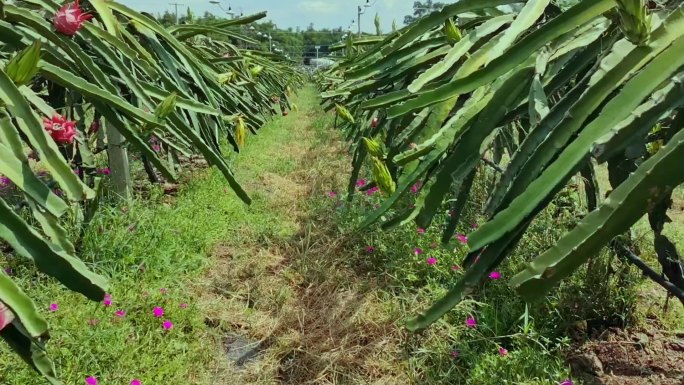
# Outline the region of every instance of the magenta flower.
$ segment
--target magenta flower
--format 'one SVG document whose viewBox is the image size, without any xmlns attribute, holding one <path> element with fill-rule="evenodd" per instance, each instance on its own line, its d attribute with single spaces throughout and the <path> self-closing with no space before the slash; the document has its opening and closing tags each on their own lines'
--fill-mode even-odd
<svg viewBox="0 0 684 385">
<path fill-rule="evenodd" d="M 13 276 L 14 274 L 14 272 L 12 268 L 5 268 L 4 271 L 8 276 Z"/>
<path fill-rule="evenodd" d="M 419 255 L 423 253 L 423 250 L 420 248 L 415 248 L 414 250 L 414 254 L 417 255 Z"/>
<path fill-rule="evenodd" d="M 422 186 L 422 183 L 420 182 L 418 182 L 412 186 L 411 189 L 410 189 L 413 194 L 417 194 L 420 190 Z"/>
<path fill-rule="evenodd" d="M 366 192 L 368 196 L 371 196 L 375 194 L 375 193 L 379 191 L 379 188 L 376 186 L 375 186 L 371 188 Z"/>
<path fill-rule="evenodd" d="M 457 240 L 463 244 L 467 244 L 468 243 L 468 239 L 466 235 L 462 234 L 457 234 L 455 237 Z"/>
<path fill-rule="evenodd" d="M 186 309 L 188 306 L 188 304 L 186 303 L 181 303 L 180 306 L 181 309 Z"/>
<path fill-rule="evenodd" d="M 357 187 L 361 188 L 366 186 L 367 182 L 365 179 L 361 179 L 356 182 L 356 187 Z"/>
<path fill-rule="evenodd" d="M 130 385 L 142 385 L 141 381 L 137 379 L 135 379 L 130 382 Z"/>
<path fill-rule="evenodd" d="M 489 275 L 489 278 L 493 280 L 499 280 L 501 278 L 501 274 L 500 273 L 496 271 L 492 271 Z"/>
<path fill-rule="evenodd" d="M 56 31 L 67 36 L 73 36 L 81 29 L 83 24 L 94 16 L 82 11 L 79 6 L 79 1 L 75 0 L 75 2 L 65 5 L 57 11 L 54 17 L 53 22 Z"/>
<path fill-rule="evenodd" d="M 452 265 L 451 269 L 454 271 L 458 271 L 462 268 L 460 266 L 455 264 L 456 265 Z"/>
<path fill-rule="evenodd" d="M 163 317 L 164 313 L 165 313 L 163 308 L 159 307 L 155 307 L 153 310 L 153 313 L 156 318 L 160 318 Z"/>
<path fill-rule="evenodd" d="M 466 320 L 466 326 L 469 328 L 476 328 L 477 326 L 477 322 L 475 318 L 471 316 L 468 316 Z"/>
<path fill-rule="evenodd" d="M 574 385 L 573 381 L 572 380 L 568 378 L 568 379 L 563 380 L 559 385 Z"/>
<path fill-rule="evenodd" d="M 437 264 L 437 259 L 433 257 L 431 257 L 426 260 L 426 261 L 428 265 L 433 266 Z"/>
<path fill-rule="evenodd" d="M 52 303 L 51 305 L 50 303 L 49 309 L 51 312 L 55 312 L 59 310 L 59 307 L 57 303 Z"/>
<path fill-rule="evenodd" d="M 102 168 L 97 170 L 97 174 L 102 175 L 109 175 L 111 174 L 111 170 L 108 168 Z"/>
<path fill-rule="evenodd" d="M 423 228 L 418 228 L 417 231 L 417 233 L 421 235 L 425 234 L 426 230 Z"/>
<path fill-rule="evenodd" d="M 334 191 L 330 191 L 329 193 L 328 191 L 328 196 L 331 198 L 335 198 L 337 195 L 338 194 Z"/>
<path fill-rule="evenodd" d="M 499 347 L 498 351 L 500 356 L 506 356 L 508 353 L 507 349 L 503 348 L 504 347 Z"/>
<path fill-rule="evenodd" d="M 366 246 L 366 252 L 369 253 L 373 253 L 375 250 L 376 249 L 372 246 Z"/>
<path fill-rule="evenodd" d="M 476 229 L 480 226 L 476 223 L 473 223 L 472 228 L 474 229 Z"/>
<path fill-rule="evenodd" d="M 105 294 L 103 301 L 103 305 L 106 307 L 110 307 L 112 304 L 112 298 L 111 294 Z"/>
<path fill-rule="evenodd" d="M 96 377 L 94 377 L 90 376 L 85 379 L 85 383 L 88 385 L 98 385 L 98 381 Z"/>
<path fill-rule="evenodd" d="M 125 310 L 117 310 L 115 313 L 116 316 L 121 318 L 125 317 L 126 313 L 127 314 Z"/>
<path fill-rule="evenodd" d="M 173 327 L 174 326 L 172 322 L 168 320 L 167 320 L 162 323 L 162 325 L 164 330 L 171 330 Z"/>
<path fill-rule="evenodd" d="M 153 144 L 152 147 L 153 151 L 158 152 L 162 151 L 161 150 L 161 147 L 157 144 Z"/>
<path fill-rule="evenodd" d="M 8 177 L 4 176 L 0 176 L 0 188 L 3 188 L 11 185 L 12 182 L 11 181 Z"/>
</svg>

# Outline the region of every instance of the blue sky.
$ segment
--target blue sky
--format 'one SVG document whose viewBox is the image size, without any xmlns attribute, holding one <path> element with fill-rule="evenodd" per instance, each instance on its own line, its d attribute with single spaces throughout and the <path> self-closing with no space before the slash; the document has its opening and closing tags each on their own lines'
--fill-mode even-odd
<svg viewBox="0 0 684 385">
<path fill-rule="evenodd" d="M 221 0 L 226 10 L 229 4 L 233 10 L 242 9 L 245 14 L 253 13 L 264 10 L 268 11 L 268 18 L 281 27 L 299 27 L 304 28 L 313 22 L 316 28 L 333 28 L 341 26 L 347 29 L 352 19 L 356 20 L 357 14 L 357 5 L 365 4 L 366 0 Z M 411 13 L 413 1 L 407 0 L 376 0 L 375 5 L 367 10 L 366 14 L 362 15 L 362 29 L 369 32 L 375 30 L 373 21 L 376 10 L 380 15 L 383 31 L 391 30 L 392 19 L 396 19 L 398 25 L 402 26 L 404 15 Z M 208 0 L 119 0 L 120 2 L 138 10 L 155 14 L 162 13 L 167 9 L 173 11 L 173 7 L 167 3 L 177 2 L 185 5 L 179 6 L 179 14 L 183 15 L 188 6 L 197 14 L 203 14 L 206 10 L 218 15 L 222 12 L 217 5 L 210 4 Z M 356 30 L 355 24 L 352 29 Z"/>
</svg>

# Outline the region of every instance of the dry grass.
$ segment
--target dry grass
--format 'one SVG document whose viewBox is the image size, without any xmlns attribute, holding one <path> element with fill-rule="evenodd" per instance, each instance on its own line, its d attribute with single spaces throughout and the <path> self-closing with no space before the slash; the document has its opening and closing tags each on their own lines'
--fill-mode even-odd
<svg viewBox="0 0 684 385">
<path fill-rule="evenodd" d="M 320 137 L 325 133 L 313 126 L 322 113 L 312 110 L 292 128 L 290 143 L 282 143 L 284 161 L 296 165 L 283 173 L 263 173 L 249 188 L 261 192 L 266 209 L 281 213 L 297 230 L 294 236 L 270 238 L 266 242 L 248 226 L 238 230 L 239 236 L 218 245 L 214 250 L 214 264 L 203 281 L 195 283 L 194 290 L 200 298 L 200 306 L 205 312 L 218 353 L 214 384 L 297 384 L 409 384 L 402 345 L 407 338 L 403 330 L 395 324 L 399 316 L 399 307 L 379 298 L 375 283 L 358 275 L 340 262 L 353 257 L 343 237 L 330 232 L 323 215 L 313 220 L 309 201 L 323 195 L 329 186 L 340 185 L 349 165 L 342 142 Z M 244 365 L 229 361 L 224 350 L 225 339 L 234 333 L 250 338 L 258 359 Z"/>
</svg>

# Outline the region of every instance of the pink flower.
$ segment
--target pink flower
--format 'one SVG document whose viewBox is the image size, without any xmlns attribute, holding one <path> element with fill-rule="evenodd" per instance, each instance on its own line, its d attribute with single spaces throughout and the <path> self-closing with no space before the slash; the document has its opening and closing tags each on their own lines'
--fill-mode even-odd
<svg viewBox="0 0 684 385">
<path fill-rule="evenodd" d="M 368 196 L 372 196 L 374 194 L 379 191 L 379 188 L 376 186 L 375 186 L 371 188 L 366 192 Z"/>
<path fill-rule="evenodd" d="M 50 303 L 49 309 L 51 312 L 55 312 L 59 310 L 59 307 L 57 303 L 52 303 L 51 305 Z"/>
<path fill-rule="evenodd" d="M 186 309 L 188 306 L 189 305 L 185 303 L 181 303 L 180 306 L 181 309 Z"/>
<path fill-rule="evenodd" d="M 357 181 L 356 184 L 357 187 L 361 188 L 366 186 L 367 182 L 365 179 L 361 179 Z"/>
<path fill-rule="evenodd" d="M 110 307 L 112 304 L 112 298 L 111 294 L 105 294 L 104 298 L 103 303 L 105 307 Z"/>
<path fill-rule="evenodd" d="M 334 191 L 330 191 L 329 193 L 328 191 L 328 196 L 331 198 L 335 198 L 337 195 L 338 194 Z"/>
<path fill-rule="evenodd" d="M 457 234 L 455 237 L 457 240 L 463 244 L 467 244 L 468 243 L 468 239 L 466 235 L 462 234 Z"/>
<path fill-rule="evenodd" d="M 153 144 L 152 147 L 153 151 L 158 152 L 162 151 L 161 150 L 161 147 L 157 144 Z"/>
<path fill-rule="evenodd" d="M 102 168 L 97 170 L 97 174 L 102 175 L 109 175 L 111 174 L 111 170 L 108 168 Z"/>
<path fill-rule="evenodd" d="M 3 188 L 11 185 L 12 182 L 11 181 L 8 177 L 4 176 L 0 176 L 0 188 Z"/>
<path fill-rule="evenodd" d="M 44 117 L 43 122 L 45 129 L 56 143 L 61 145 L 73 143 L 75 136 L 76 138 L 75 122 L 67 120 L 64 116 L 56 114 L 51 119 Z"/>
<path fill-rule="evenodd" d="M 508 353 L 507 349 L 503 348 L 504 347 L 499 347 L 498 351 L 500 356 L 506 356 Z"/>
<path fill-rule="evenodd" d="M 115 313 L 116 316 L 121 318 L 125 317 L 126 313 L 126 311 L 124 310 L 117 310 Z"/>
<path fill-rule="evenodd" d="M 372 246 L 367 246 L 366 248 L 366 252 L 369 253 L 373 253 L 375 250 L 376 249 Z"/>
<path fill-rule="evenodd" d="M 458 358 L 460 356 L 460 352 L 458 350 L 454 350 L 450 352 L 451 357 L 454 358 Z"/>
<path fill-rule="evenodd" d="M 167 289 L 165 288 L 160 288 L 159 290 L 161 294 L 165 294 L 167 293 Z"/>
<path fill-rule="evenodd" d="M 174 326 L 172 322 L 168 320 L 167 320 L 162 323 L 162 325 L 164 330 L 171 330 L 173 327 Z"/>
<path fill-rule="evenodd" d="M 90 376 L 85 379 L 86 384 L 89 385 L 98 385 L 98 381 L 97 378 Z"/>
<path fill-rule="evenodd" d="M 428 265 L 433 266 L 437 264 L 437 259 L 433 257 L 431 257 L 426 260 L 426 261 Z"/>
<path fill-rule="evenodd" d="M 476 229 L 480 226 L 476 223 L 473 223 L 472 228 L 474 229 Z"/>
<path fill-rule="evenodd" d="M 458 265 L 452 265 L 451 269 L 454 271 L 458 271 L 462 268 Z"/>
<path fill-rule="evenodd" d="M 371 128 L 376 128 L 378 125 L 379 121 L 377 117 L 374 117 L 371 122 Z"/>
<path fill-rule="evenodd" d="M 489 278 L 493 280 L 497 280 L 501 278 L 501 274 L 500 273 L 496 271 L 493 271 L 489 274 Z"/>
<path fill-rule="evenodd" d="M 57 32 L 69 36 L 73 36 L 82 28 L 82 24 L 91 19 L 92 15 L 82 12 L 79 6 L 79 1 L 75 0 L 74 3 L 64 5 L 61 9 L 56 12 L 53 20 L 53 24 Z"/>
<path fill-rule="evenodd" d="M 142 385 L 141 381 L 137 379 L 135 379 L 130 382 L 130 385 Z"/>
<path fill-rule="evenodd" d="M 477 326 L 477 322 L 474 317 L 470 316 L 468 316 L 466 320 L 466 326 L 469 328 L 476 328 Z"/>
<path fill-rule="evenodd" d="M 417 231 L 417 233 L 421 235 L 425 234 L 426 230 L 423 228 L 418 228 Z"/>
<path fill-rule="evenodd" d="M 411 187 L 411 191 L 413 194 L 417 194 L 420 190 L 422 186 L 422 182 L 417 182 Z"/>
<path fill-rule="evenodd" d="M 417 255 L 419 255 L 423 253 L 423 250 L 420 248 L 415 248 L 414 250 L 414 254 Z"/>
<path fill-rule="evenodd" d="M 559 385 L 574 385 L 573 381 L 572 380 L 568 378 L 568 379 L 563 380 Z"/>
<path fill-rule="evenodd" d="M 160 307 L 156 307 L 153 309 L 153 313 L 156 318 L 160 318 L 163 317 L 164 313 L 164 309 Z"/>
</svg>

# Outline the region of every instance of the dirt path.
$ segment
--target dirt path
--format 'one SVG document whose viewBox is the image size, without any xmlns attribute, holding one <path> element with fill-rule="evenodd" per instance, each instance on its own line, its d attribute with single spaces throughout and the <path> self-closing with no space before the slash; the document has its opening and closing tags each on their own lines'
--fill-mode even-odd
<svg viewBox="0 0 684 385">
<path fill-rule="evenodd" d="M 270 171 L 260 170 L 255 183 L 248 187 L 255 198 L 255 204 L 234 234 L 214 248 L 214 263 L 205 280 L 196 284 L 196 291 L 219 351 L 215 379 L 218 384 L 407 384 L 409 380 L 403 377 L 400 343 L 404 337 L 402 331 L 393 324 L 397 320 L 392 311 L 367 311 L 382 303 L 375 296 L 372 282 L 362 280 L 339 263 L 349 251 L 344 246 L 345 240 L 327 233 L 331 227 L 325 225 L 327 218 L 316 208 L 330 186 L 342 184 L 340 178 L 346 178 L 349 163 L 343 146 L 327 129 L 332 119 L 318 108 L 313 90 L 305 89 L 296 102 L 302 109 L 276 129 L 288 132 L 275 140 L 258 143 L 261 151 L 276 154 L 278 167 Z M 261 213 L 270 213 L 266 224 Z M 368 314 L 379 314 L 370 319 Z"/>
</svg>

